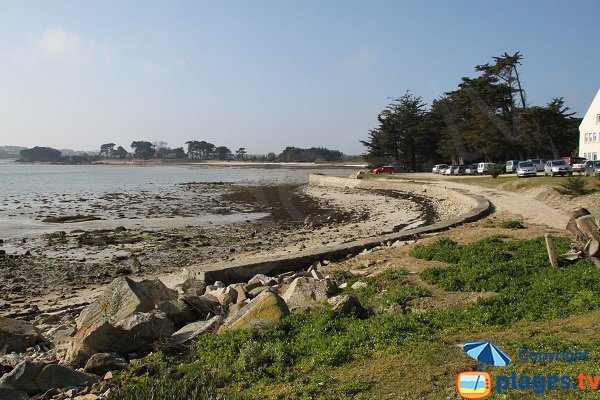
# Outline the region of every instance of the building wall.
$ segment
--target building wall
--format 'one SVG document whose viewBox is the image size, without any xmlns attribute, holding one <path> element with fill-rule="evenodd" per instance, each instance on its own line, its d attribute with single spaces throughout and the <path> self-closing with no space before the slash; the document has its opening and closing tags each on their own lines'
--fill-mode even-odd
<svg viewBox="0 0 600 400">
<path fill-rule="evenodd" d="M 579 150 L 579 156 L 592 160 L 600 160 L 600 89 L 591 104 L 580 125 L 579 129 L 580 133 Z"/>
</svg>

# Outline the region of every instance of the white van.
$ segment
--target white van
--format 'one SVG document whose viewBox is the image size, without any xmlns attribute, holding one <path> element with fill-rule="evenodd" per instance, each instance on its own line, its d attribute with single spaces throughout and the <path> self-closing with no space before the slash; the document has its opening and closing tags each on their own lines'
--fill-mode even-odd
<svg viewBox="0 0 600 400">
<path fill-rule="evenodd" d="M 481 162 L 483 163 L 479 163 L 477 169 L 478 174 L 488 174 L 490 166 L 494 166 L 497 164 L 493 163 L 489 163 Z"/>
</svg>

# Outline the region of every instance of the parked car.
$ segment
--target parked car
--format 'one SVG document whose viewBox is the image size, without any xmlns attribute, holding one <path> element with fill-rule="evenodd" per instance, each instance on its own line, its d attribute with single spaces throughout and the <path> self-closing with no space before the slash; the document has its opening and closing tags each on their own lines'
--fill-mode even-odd
<svg viewBox="0 0 600 400">
<path fill-rule="evenodd" d="M 450 165 L 452 166 L 448 166 L 446 169 L 442 170 L 442 174 L 445 175 L 452 175 L 454 170 L 456 166 L 457 165 Z"/>
<path fill-rule="evenodd" d="M 585 169 L 585 163 L 589 160 L 585 159 L 582 159 L 584 160 L 580 160 L 572 165 L 572 168 L 573 172 L 578 172 L 576 173 L 580 174 L 584 173 Z"/>
<path fill-rule="evenodd" d="M 494 166 L 497 164 L 493 163 L 488 163 L 482 162 L 484 163 L 479 163 L 477 169 L 478 174 L 488 174 L 490 166 Z"/>
<path fill-rule="evenodd" d="M 556 175 L 566 176 L 564 175 L 572 175 L 572 167 L 568 165 L 566 159 L 562 159 L 558 160 L 548 160 L 545 165 L 544 174 L 545 176 L 549 175 L 553 177 Z"/>
<path fill-rule="evenodd" d="M 390 165 L 386 166 L 385 166 L 374 168 L 372 172 L 376 174 L 387 173 L 391 174 L 395 172 L 395 167 L 393 166 L 388 166 Z"/>
<path fill-rule="evenodd" d="M 583 172 L 585 176 L 600 176 L 600 160 L 588 160 L 584 165 L 584 170 Z"/>
<path fill-rule="evenodd" d="M 517 177 L 537 176 L 537 170 L 535 165 L 530 161 L 523 161 L 518 163 L 516 170 Z"/>
<path fill-rule="evenodd" d="M 465 175 L 477 175 L 477 164 L 470 164 L 472 165 L 468 165 L 465 169 Z"/>
<path fill-rule="evenodd" d="M 581 164 L 586 163 L 584 162 L 588 160 L 586 158 L 573 156 L 567 156 L 560 158 L 566 161 L 568 165 L 572 167 L 576 164 Z"/>
<path fill-rule="evenodd" d="M 521 160 L 510 160 L 506 162 L 505 171 L 505 172 L 510 174 L 511 173 L 515 172 L 520 161 Z"/>
<path fill-rule="evenodd" d="M 531 161 L 534 165 L 535 166 L 537 171 L 540 172 L 544 171 L 546 160 L 542 159 L 530 159 L 525 161 Z"/>
<path fill-rule="evenodd" d="M 454 166 L 452 173 L 454 175 L 460 176 L 461 175 L 465 175 L 465 172 L 466 168 L 464 165 Z"/>
<path fill-rule="evenodd" d="M 432 168 L 432 172 L 438 174 L 439 174 L 449 166 L 446 164 L 437 164 Z"/>
</svg>

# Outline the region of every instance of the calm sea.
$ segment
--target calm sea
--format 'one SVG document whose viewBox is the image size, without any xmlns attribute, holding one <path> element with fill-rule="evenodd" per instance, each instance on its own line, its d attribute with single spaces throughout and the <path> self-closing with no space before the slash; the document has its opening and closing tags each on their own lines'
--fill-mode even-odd
<svg viewBox="0 0 600 400">
<path fill-rule="evenodd" d="M 336 168 L 315 166 L 293 168 L 221 166 L 184 166 L 84 165 L 80 166 L 68 165 L 22 164 L 0 159 L 0 238 L 15 237 L 35 233 L 42 233 L 63 229 L 89 228 L 89 225 L 76 224 L 60 225 L 40 222 L 44 216 L 77 214 L 86 211 L 86 207 L 106 208 L 107 198 L 116 194 L 129 198 L 132 196 L 143 203 L 143 199 L 158 198 L 166 193 L 175 196 L 181 192 L 181 183 L 194 182 L 223 182 L 247 184 L 303 183 L 308 181 L 308 174 L 317 172 L 338 176 L 349 176 L 353 170 L 346 168 Z M 198 214 L 212 223 L 234 221 L 231 216 L 209 215 L 200 208 Z M 144 225 L 144 221 L 135 221 L 140 225 Z M 147 223 L 152 226 L 152 220 L 148 219 Z M 131 209 L 135 209 L 136 205 L 131 203 Z"/>
</svg>

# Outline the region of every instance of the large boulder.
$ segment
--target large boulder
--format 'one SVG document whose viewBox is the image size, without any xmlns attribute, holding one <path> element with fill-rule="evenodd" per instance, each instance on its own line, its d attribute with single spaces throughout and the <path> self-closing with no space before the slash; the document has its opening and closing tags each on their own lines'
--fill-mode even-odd
<svg viewBox="0 0 600 400">
<path fill-rule="evenodd" d="M 172 334 L 174 330 L 174 325 L 164 312 L 154 310 L 148 313 L 136 313 L 119 321 L 114 325 L 107 321 L 101 321 L 85 327 L 78 331 L 73 340 L 66 359 L 76 364 L 82 364 L 90 358 L 95 353 L 115 352 L 125 354 L 136 351 L 146 351 L 150 350 L 154 342 Z"/>
<path fill-rule="evenodd" d="M 355 295 L 352 294 L 348 295 L 341 295 L 333 297 L 328 299 L 328 303 L 332 305 L 332 309 L 342 315 L 350 315 L 360 313 L 365 311 L 360 302 L 358 298 Z"/>
<path fill-rule="evenodd" d="M 95 322 L 103 320 L 107 320 L 112 323 L 123 319 L 137 312 L 149 312 L 162 303 L 169 300 L 176 300 L 178 297 L 177 291 L 168 288 L 159 280 L 145 280 L 136 282 L 126 277 L 119 277 L 114 280 L 108 285 L 100 296 L 90 305 L 83 310 L 77 320 L 77 327 L 80 329 Z"/>
<path fill-rule="evenodd" d="M 110 371 L 118 371 L 127 369 L 129 365 L 127 361 L 117 353 L 112 352 L 108 353 L 99 353 L 92 355 L 85 365 L 84 372 L 94 374 L 99 376 L 103 376 Z"/>
<path fill-rule="evenodd" d="M 0 353 L 5 352 L 5 353 L 18 352 L 16 353 L 24 352 L 28 347 L 32 347 L 36 344 L 45 342 L 45 340 L 40 333 L 37 328 L 30 323 L 25 321 L 0 317 Z"/>
<path fill-rule="evenodd" d="M 290 285 L 282 296 L 283 299 L 291 310 L 299 308 L 304 308 L 313 306 L 318 303 L 326 301 L 329 295 L 334 292 L 335 286 L 330 280 L 326 279 L 321 280 L 307 277 L 297 277 Z"/>
<path fill-rule="evenodd" d="M 195 296 L 199 296 L 203 295 L 207 285 L 205 281 L 193 278 L 188 278 L 183 282 L 175 287 L 182 294 L 186 294 Z"/>
<path fill-rule="evenodd" d="M 246 286 L 246 291 L 250 291 L 255 288 L 262 286 L 272 286 L 277 284 L 278 283 L 277 279 L 267 276 L 263 274 L 256 274 L 249 280 Z"/>
<path fill-rule="evenodd" d="M 194 339 L 200 335 L 207 332 L 214 332 L 219 326 L 222 321 L 222 316 L 215 316 L 209 320 L 203 321 L 197 321 L 187 325 L 182 328 L 174 333 L 171 338 L 173 344 L 177 345 L 185 343 Z"/>
<path fill-rule="evenodd" d="M 50 389 L 57 388 L 77 387 L 79 386 L 96 383 L 99 379 L 99 377 L 95 375 L 76 371 L 64 366 L 56 364 L 51 364 L 44 367 L 35 380 L 40 392 L 45 392 Z"/>
<path fill-rule="evenodd" d="M 30 394 L 34 394 L 39 392 L 39 389 L 35 381 L 35 379 L 42 370 L 43 366 L 29 361 L 23 361 L 17 365 L 14 369 L 0 378 L 0 388 L 6 388 L 29 393 Z"/>
<path fill-rule="evenodd" d="M 235 313 L 227 317 L 223 324 L 219 329 L 218 334 L 230 330 L 252 328 L 268 326 L 273 324 L 289 314 L 289 310 L 285 302 L 281 297 L 269 291 L 265 291 L 253 299 L 245 306 L 240 309 Z"/>
</svg>

